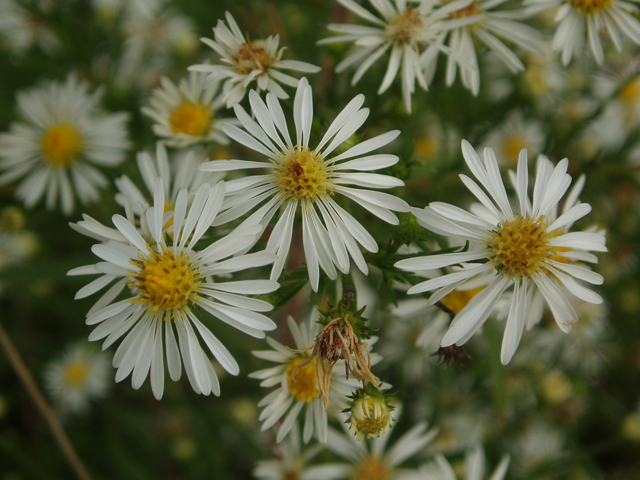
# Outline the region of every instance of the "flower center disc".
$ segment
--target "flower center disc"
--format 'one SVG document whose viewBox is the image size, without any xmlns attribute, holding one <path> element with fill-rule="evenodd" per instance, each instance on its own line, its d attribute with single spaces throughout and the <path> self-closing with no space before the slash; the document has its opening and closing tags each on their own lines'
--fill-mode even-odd
<svg viewBox="0 0 640 480">
<path fill-rule="evenodd" d="M 76 159 L 78 153 L 82 150 L 83 144 L 83 139 L 81 135 L 75 127 L 69 124 L 58 124 L 47 129 L 41 139 L 41 148 L 44 159 L 50 164 L 54 166 L 64 166 L 73 163 Z"/>
<path fill-rule="evenodd" d="M 240 74 L 246 75 L 257 69 L 259 70 L 266 71 L 272 62 L 266 50 L 260 46 L 258 42 L 244 42 L 234 58 L 234 61 L 236 65 L 236 71 Z"/>
<path fill-rule="evenodd" d="M 178 254 L 163 246 L 160 253 L 151 251 L 148 257 L 140 256 L 140 260 L 131 262 L 141 267 L 139 271 L 133 272 L 130 276 L 137 281 L 137 285 L 130 284 L 131 288 L 136 285 L 139 290 L 139 296 L 133 301 L 138 301 L 153 311 L 159 310 L 165 312 L 185 307 L 198 290 L 198 286 L 202 279 L 199 269 L 194 266 L 187 253 Z"/>
<path fill-rule="evenodd" d="M 394 42 L 407 43 L 412 43 L 415 39 L 423 24 L 421 15 L 414 7 L 408 6 L 405 11 L 399 14 L 391 20 L 386 28 L 386 32 L 389 38 Z"/>
<path fill-rule="evenodd" d="M 82 385 L 86 380 L 88 376 L 88 367 L 84 362 L 80 361 L 74 361 L 69 364 L 66 368 L 64 374 L 64 379 L 67 386 L 71 386 L 73 387 Z"/>
<path fill-rule="evenodd" d="M 377 458 L 372 456 L 370 456 L 362 460 L 356 468 L 352 475 L 352 480 L 390 480 L 391 476 L 391 470 L 388 465 Z"/>
<path fill-rule="evenodd" d="M 502 143 L 502 150 L 507 160 L 513 165 L 517 165 L 520 153 L 523 148 L 528 148 L 528 144 L 523 136 L 519 134 L 512 134 L 505 137 Z"/>
<path fill-rule="evenodd" d="M 598 12 L 606 9 L 616 0 L 568 0 L 574 5 L 577 10 L 586 14 L 590 14 L 594 12 Z"/>
<path fill-rule="evenodd" d="M 316 358 L 314 357 L 307 365 L 297 368 L 305 359 L 303 358 L 297 358 L 287 366 L 287 383 L 291 391 L 291 395 L 298 400 L 304 400 L 308 403 L 318 396 L 316 365 Z"/>
<path fill-rule="evenodd" d="M 456 313 L 458 313 L 480 292 L 485 288 L 484 286 L 468 290 L 461 290 L 457 289 L 453 291 L 447 295 L 442 299 L 442 303 L 447 307 Z"/>
<path fill-rule="evenodd" d="M 543 269 L 548 259 L 554 255 L 554 249 L 548 244 L 552 235 L 546 232 L 541 220 L 534 221 L 517 215 L 515 219 L 502 225 L 493 235 L 489 244 L 489 259 L 496 269 L 513 277 L 529 277 Z"/>
<path fill-rule="evenodd" d="M 286 156 L 280 166 L 280 170 L 276 172 L 277 183 L 281 190 L 290 197 L 301 198 L 316 199 L 318 195 L 330 193 L 333 189 L 334 185 L 330 180 L 331 174 L 327 169 L 320 156 L 315 154 L 305 147 L 302 151 L 294 150 Z"/>
<path fill-rule="evenodd" d="M 172 113 L 170 119 L 170 125 L 174 133 L 184 133 L 193 136 L 199 137 L 204 135 L 208 132 L 211 121 L 211 111 L 207 109 L 200 104 L 192 104 L 186 101 L 182 106 Z"/>
</svg>

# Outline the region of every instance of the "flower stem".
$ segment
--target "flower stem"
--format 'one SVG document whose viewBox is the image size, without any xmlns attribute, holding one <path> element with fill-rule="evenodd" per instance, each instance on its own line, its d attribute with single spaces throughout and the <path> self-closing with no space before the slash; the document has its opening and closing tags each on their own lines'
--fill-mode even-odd
<svg viewBox="0 0 640 480">
<path fill-rule="evenodd" d="M 75 471 L 77 476 L 81 480 L 90 480 L 90 476 L 81 461 L 60 424 L 54 415 L 51 409 L 19 354 L 0 322 L 0 343 L 17 375 L 25 387 L 29 395 L 44 418 L 48 426 L 52 432 L 60 448 Z"/>
</svg>

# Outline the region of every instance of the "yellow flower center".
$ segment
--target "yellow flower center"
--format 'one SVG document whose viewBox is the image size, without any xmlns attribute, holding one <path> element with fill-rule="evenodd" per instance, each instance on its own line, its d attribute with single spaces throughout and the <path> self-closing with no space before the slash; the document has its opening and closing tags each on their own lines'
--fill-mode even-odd
<svg viewBox="0 0 640 480">
<path fill-rule="evenodd" d="M 402 43 L 412 43 L 415 39 L 423 25 L 422 16 L 414 7 L 408 6 L 404 12 L 400 13 L 390 20 L 386 28 L 386 34 L 392 41 Z"/>
<path fill-rule="evenodd" d="M 246 75 L 257 69 L 265 72 L 273 62 L 266 50 L 262 47 L 263 42 L 254 42 L 249 41 L 242 44 L 234 59 L 236 70 L 239 74 Z"/>
<path fill-rule="evenodd" d="M 635 78 L 626 84 L 620 92 L 619 95 L 622 100 L 626 103 L 637 103 L 640 99 L 640 78 Z"/>
<path fill-rule="evenodd" d="M 392 469 L 388 464 L 373 456 L 370 456 L 363 459 L 356 467 L 351 476 L 351 480 L 390 480 L 392 475 Z"/>
<path fill-rule="evenodd" d="M 526 69 L 523 75 L 526 82 L 533 95 L 538 97 L 542 96 L 550 91 L 550 87 L 548 77 L 549 72 L 542 66 L 531 66 Z"/>
<path fill-rule="evenodd" d="M 304 400 L 308 403 L 318 396 L 317 378 L 316 369 L 316 359 L 315 357 L 305 366 L 297 368 L 305 359 L 301 357 L 296 359 L 288 365 L 286 370 L 287 374 L 287 383 L 291 391 L 291 395 L 298 400 Z"/>
<path fill-rule="evenodd" d="M 300 150 L 292 150 L 284 159 L 275 174 L 277 184 L 285 194 L 291 197 L 299 199 L 306 198 L 314 200 L 320 195 L 330 194 L 335 186 L 331 180 L 331 170 L 327 170 L 327 165 L 323 162 L 321 157 L 305 147 Z"/>
<path fill-rule="evenodd" d="M 163 246 L 160 252 L 151 251 L 147 257 L 140 255 L 138 259 L 131 262 L 141 268 L 129 275 L 137 282 L 128 285 L 139 289 L 139 295 L 131 301 L 139 302 L 152 311 L 158 310 L 165 312 L 185 307 L 189 301 L 193 301 L 198 291 L 198 286 L 202 280 L 202 276 L 198 268 L 194 266 L 187 253 L 177 253 Z"/>
<path fill-rule="evenodd" d="M 477 0 L 474 0 L 471 4 L 463 8 L 453 12 L 449 16 L 450 19 L 462 18 L 471 16 L 476 15 L 482 13 L 477 4 Z M 450 3 L 450 0 L 445 3 Z"/>
<path fill-rule="evenodd" d="M 83 138 L 76 128 L 72 124 L 61 123 L 48 128 L 43 135 L 41 139 L 41 148 L 44 160 L 53 166 L 64 166 L 75 162 L 78 154 L 83 149 Z"/>
<path fill-rule="evenodd" d="M 545 269 L 547 261 L 554 256 L 556 250 L 550 246 L 550 239 L 559 233 L 554 232 L 550 234 L 546 232 L 542 219 L 533 220 L 517 215 L 514 220 L 507 222 L 499 227 L 493 234 L 488 245 L 490 261 L 497 270 L 512 277 L 528 277 Z"/>
<path fill-rule="evenodd" d="M 438 155 L 440 150 L 440 145 L 438 139 L 435 135 L 429 134 L 422 137 L 416 141 L 415 146 L 415 156 L 421 159 L 426 160 L 432 159 Z"/>
<path fill-rule="evenodd" d="M 173 132 L 177 134 L 182 133 L 198 137 L 205 135 L 208 131 L 211 123 L 211 111 L 200 104 L 192 104 L 188 102 L 184 102 L 182 106 L 172 113 L 170 117 L 170 125 Z"/>
<path fill-rule="evenodd" d="M 453 291 L 447 295 L 441 300 L 444 305 L 456 313 L 458 313 L 480 292 L 485 288 L 484 286 L 473 289 L 465 290 L 461 290 L 457 289 Z"/>
<path fill-rule="evenodd" d="M 608 8 L 616 1 L 614 0 L 567 0 L 572 3 L 577 10 L 586 14 L 590 14 L 595 12 L 599 12 Z"/>
<path fill-rule="evenodd" d="M 522 135 L 514 134 L 505 136 L 505 137 L 502 143 L 502 152 L 505 158 L 509 163 L 514 165 L 517 164 L 519 156 L 521 150 L 528 147 L 527 141 Z"/>
<path fill-rule="evenodd" d="M 76 387 L 81 385 L 85 383 L 87 379 L 89 371 L 88 367 L 85 362 L 79 360 L 71 362 L 66 366 L 64 373 L 64 381 L 67 386 L 72 387 Z"/>
</svg>

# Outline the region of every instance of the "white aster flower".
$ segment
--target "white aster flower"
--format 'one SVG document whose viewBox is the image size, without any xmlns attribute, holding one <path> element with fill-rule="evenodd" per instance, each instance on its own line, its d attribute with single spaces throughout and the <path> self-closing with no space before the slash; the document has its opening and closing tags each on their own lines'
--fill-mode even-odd
<svg viewBox="0 0 640 480">
<path fill-rule="evenodd" d="M 126 197 L 130 200 L 135 214 L 141 216 L 152 203 L 157 177 L 162 178 L 165 191 L 165 210 L 173 210 L 178 195 L 181 190 L 186 189 L 188 193 L 188 204 L 190 204 L 200 186 L 206 183 L 212 185 L 218 182 L 223 176 L 219 174 L 202 172 L 197 169 L 204 161 L 203 157 L 193 150 L 188 151 L 176 160 L 170 163 L 165 146 L 160 142 L 156 142 L 156 150 L 155 161 L 148 152 L 140 152 L 137 156 L 137 162 L 144 183 L 147 189 L 147 193 L 142 193 L 136 185 L 128 176 L 124 175 L 114 181 L 119 192 L 115 198 L 117 203 L 124 207 Z"/>
<path fill-rule="evenodd" d="M 44 374 L 44 382 L 46 390 L 52 397 L 61 410 L 76 413 L 86 410 L 89 405 L 89 401 L 104 397 L 108 389 L 107 377 L 111 369 L 106 354 L 94 351 L 83 342 L 79 342 L 68 347 L 62 357 L 48 364 Z"/>
<path fill-rule="evenodd" d="M 350 464 L 333 464 L 332 469 L 327 472 L 326 479 L 350 478 L 355 479 L 389 479 L 394 478 L 410 480 L 417 480 L 423 478 L 417 470 L 401 468 L 401 464 L 413 456 L 419 453 L 439 434 L 437 429 L 427 430 L 427 423 L 420 422 L 395 441 L 394 445 L 387 449 L 387 444 L 391 435 L 369 440 L 359 441 L 348 432 L 342 433 L 330 428 L 328 435 L 327 448 L 337 455 L 347 460 Z"/>
<path fill-rule="evenodd" d="M 39 15 L 41 14 L 28 10 L 23 2 L 18 2 L 14 0 L 0 0 L 0 38 L 4 38 L 6 42 L 15 53 L 19 55 L 23 54 L 30 48 L 35 45 L 39 46 L 45 52 L 50 54 L 55 52 L 60 49 L 60 43 L 57 37 L 52 30 L 47 24 L 46 20 Z"/>
<path fill-rule="evenodd" d="M 521 110 L 513 110 L 501 124 L 487 136 L 484 146 L 491 148 L 497 153 L 497 158 L 504 163 L 505 166 L 513 166 L 517 165 L 519 155 L 522 149 L 527 149 L 529 156 L 533 157 L 538 155 L 544 146 L 546 136 L 541 122 L 535 119 L 526 119 Z"/>
<path fill-rule="evenodd" d="M 258 338 L 264 338 L 264 331 L 277 327 L 270 319 L 261 313 L 271 310 L 272 306 L 264 301 L 242 296 L 248 294 L 267 294 L 278 288 L 278 283 L 265 280 L 253 280 L 218 282 L 213 277 L 271 263 L 274 258 L 272 254 L 264 252 L 227 258 L 255 243 L 256 229 L 237 230 L 200 251 L 193 249 L 208 229 L 220 208 L 225 192 L 224 181 L 212 186 L 205 184 L 199 188 L 189 209 L 187 190 L 180 190 L 173 211 L 165 213 L 166 197 L 162 179 L 158 178 L 154 192 L 154 203 L 141 218 L 141 228 L 137 228 L 132 209 L 126 208 L 127 217 L 113 215 L 114 229 L 86 220 L 78 223 L 82 228 L 106 237 L 109 241 L 93 246 L 92 250 L 103 262 L 70 270 L 69 275 L 102 275 L 78 291 L 75 298 L 84 298 L 115 282 L 87 313 L 87 325 L 98 325 L 89 336 L 90 342 L 105 338 L 103 350 L 126 334 L 115 354 L 113 364 L 117 369 L 116 383 L 132 374 L 132 387 L 138 389 L 150 373 L 152 390 L 156 398 L 162 398 L 164 386 L 164 350 L 171 380 L 180 380 L 182 363 L 195 393 L 220 395 L 217 376 L 198 339 L 197 332 L 213 355 L 225 370 L 235 376 L 239 371 L 238 364 L 226 348 L 196 316 L 192 310 L 196 306 L 237 329 Z M 113 302 L 126 287 L 132 293 L 127 298 Z"/>
<path fill-rule="evenodd" d="M 601 66 L 604 61 L 604 49 L 599 35 L 603 32 L 607 33 L 618 51 L 622 51 L 622 45 L 621 32 L 635 43 L 640 45 L 640 22 L 636 17 L 638 13 L 637 0 L 524 0 L 532 14 L 549 8 L 558 7 L 555 19 L 558 24 L 552 43 L 553 49 L 561 52 L 562 61 L 565 66 L 569 64 L 574 54 L 578 57 L 582 52 L 586 35 L 596 62 Z"/>
<path fill-rule="evenodd" d="M 258 461 L 256 466 L 253 470 L 253 476 L 258 479 L 275 480 L 290 480 L 294 479 L 307 480 L 324 480 L 326 467 L 324 465 L 312 466 L 308 466 L 307 463 L 317 456 L 323 448 L 321 445 L 317 444 L 312 447 L 303 450 L 300 440 L 300 433 L 298 425 L 294 422 L 291 432 L 283 442 L 278 445 L 277 449 L 279 458 L 275 459 L 265 460 Z"/>
<path fill-rule="evenodd" d="M 279 83 L 294 87 L 298 86 L 298 79 L 283 73 L 279 70 L 290 70 L 308 73 L 317 73 L 321 68 L 311 64 L 295 60 L 281 60 L 285 47 L 279 48 L 279 35 L 271 36 L 264 40 L 256 40 L 252 41 L 245 37 L 230 12 L 225 12 L 225 16 L 228 26 L 222 20 L 218 20 L 217 26 L 213 28 L 214 39 L 202 38 L 201 40 L 219 54 L 222 65 L 214 65 L 204 64 L 192 65 L 188 70 L 211 73 L 212 80 L 224 80 L 222 99 L 229 109 L 233 104 L 240 102 L 244 98 L 247 88 L 255 81 L 257 85 L 257 91 L 266 90 L 283 99 L 289 98 L 288 94 L 283 90 Z"/>
<path fill-rule="evenodd" d="M 189 72 L 188 79 L 182 79 L 178 87 L 166 77 L 160 77 L 162 88 L 154 90 L 150 99 L 150 107 L 143 107 L 142 112 L 156 122 L 152 127 L 155 134 L 162 138 L 167 145 L 184 147 L 199 142 L 214 142 L 224 145 L 229 143 L 228 139 L 223 133 L 221 128 L 227 120 L 215 118 L 216 112 L 222 105 L 220 97 L 215 97 L 220 83 L 207 80 L 207 74 L 196 72 Z"/>
<path fill-rule="evenodd" d="M 408 112 L 411 112 L 411 96 L 414 92 L 416 80 L 423 89 L 427 90 L 428 81 L 422 71 L 420 58 L 423 54 L 431 58 L 437 58 L 438 49 L 443 48 L 436 40 L 442 33 L 470 22 L 466 19 L 445 21 L 453 12 L 470 4 L 472 0 L 456 0 L 438 8 L 438 0 L 396 0 L 394 5 L 390 0 L 370 0 L 371 4 L 383 18 L 378 18 L 353 0 L 337 0 L 345 7 L 361 18 L 376 25 L 374 27 L 349 24 L 328 24 L 329 30 L 343 34 L 321 40 L 319 44 L 353 41 L 357 48 L 336 66 L 336 71 L 340 72 L 355 64 L 361 63 L 352 80 L 352 85 L 356 84 L 376 61 L 389 50 L 391 51 L 387 70 L 377 94 L 382 94 L 389 88 L 401 68 L 403 98 Z"/>
<path fill-rule="evenodd" d="M 410 289 L 409 294 L 436 290 L 429 300 L 434 303 L 467 281 L 481 274 L 494 273 L 495 277 L 487 288 L 474 297 L 456 316 L 442 340 L 441 346 L 465 344 L 487 319 L 501 295 L 510 285 L 514 288 L 502 345 L 501 360 L 504 365 L 510 361 L 520 341 L 529 309 L 528 295 L 531 288 L 540 289 L 562 332 L 569 333 L 578 316 L 559 286 L 564 285 L 574 296 L 591 303 L 602 303 L 602 297 L 581 285 L 576 279 L 595 284 L 603 283 L 603 276 L 573 262 L 597 262 L 597 257 L 587 251 L 607 252 L 604 235 L 593 232 L 566 232 L 565 228 L 591 211 L 590 205 L 582 203 L 576 204 L 576 198 L 568 197 L 562 214 L 556 218 L 557 205 L 571 184 L 571 177 L 567 174 L 568 160 L 564 159 L 554 168 L 549 160 L 541 156 L 538 160 L 533 202 L 528 197 L 529 180 L 526 150 L 521 151 L 517 174 L 512 175 L 519 205 L 519 213 L 515 214 L 509 202 L 494 153 L 490 148 L 485 149 L 483 163 L 469 143 L 463 140 L 462 148 L 466 163 L 493 200 L 469 177 L 461 174 L 461 179 L 484 207 L 473 214 L 449 204 L 433 202 L 423 210 L 417 209 L 412 210 L 422 225 L 439 234 L 469 241 L 471 246 L 470 251 L 406 259 L 395 264 L 400 268 L 416 272 L 453 265 L 462 264 L 460 271 L 422 282 Z"/>
<path fill-rule="evenodd" d="M 480 444 L 465 454 L 465 480 L 481 480 L 484 478 L 485 466 L 485 458 L 484 451 Z M 456 480 L 457 476 L 444 456 L 438 455 L 432 463 L 423 467 L 421 471 L 424 475 L 422 480 Z M 506 474 L 510 460 L 509 454 L 505 454 L 500 463 L 488 480 L 503 480 Z"/>
<path fill-rule="evenodd" d="M 318 311 L 314 308 L 308 323 L 297 324 L 292 317 L 288 317 L 287 322 L 295 343 L 295 350 L 289 349 L 268 336 L 267 341 L 273 350 L 257 351 L 252 352 L 256 357 L 280 364 L 274 367 L 256 371 L 248 376 L 262 380 L 260 385 L 267 388 L 275 386 L 279 387 L 263 398 L 257 406 L 264 407 L 258 420 L 263 421 L 262 431 L 266 431 L 284 417 L 283 421 L 278 431 L 276 441 L 281 442 L 296 424 L 298 415 L 305 409 L 303 435 L 304 443 L 308 443 L 314 433 L 319 442 L 325 443 L 327 439 L 327 416 L 319 390 L 315 357 L 307 366 L 298 366 L 308 359 L 317 336 L 321 330 L 321 326 L 317 323 Z M 349 380 L 345 376 L 344 362 L 340 360 L 333 370 L 330 386 L 330 404 L 341 409 L 346 408 L 349 402 L 348 397 L 361 383 L 352 376 Z M 382 359 L 379 355 L 371 354 L 372 365 L 377 363 Z M 375 343 L 376 339 L 372 338 L 368 342 L 367 351 Z"/>
<path fill-rule="evenodd" d="M 60 195 L 63 213 L 68 215 L 74 210 L 74 191 L 82 204 L 94 202 L 99 198 L 98 188 L 104 188 L 109 181 L 94 165 L 112 167 L 119 164 L 124 158 L 129 143 L 125 124 L 128 118 L 128 113 L 106 114 L 99 110 L 100 90 L 91 95 L 87 95 L 88 83 L 76 81 L 72 75 L 65 83 L 52 82 L 47 85 L 17 94 L 18 110 L 27 123 L 12 123 L 9 133 L 0 133 L 0 170 L 6 170 L 0 177 L 0 185 L 25 177 L 16 190 L 16 196 L 22 200 L 27 207 L 32 207 L 45 195 L 48 209 L 52 209 Z"/>
<path fill-rule="evenodd" d="M 233 106 L 245 130 L 232 126 L 224 126 L 224 132 L 231 138 L 265 156 L 265 161 L 219 160 L 203 164 L 202 171 L 222 171 L 263 168 L 269 173 L 230 181 L 227 185 L 228 196 L 214 225 L 235 219 L 268 200 L 242 224 L 245 225 L 261 224 L 264 229 L 281 206 L 285 209 L 268 239 L 267 249 L 276 249 L 278 257 L 272 269 L 271 280 L 277 279 L 282 271 L 289 252 L 296 212 L 301 207 L 304 250 L 312 288 L 317 292 L 319 281 L 319 266 L 332 279 L 338 278 L 336 268 L 346 274 L 350 269 L 349 254 L 362 273 L 368 274 L 368 267 L 358 246 L 358 242 L 368 251 L 375 252 L 379 249 L 373 237 L 356 219 L 331 198 L 335 194 L 340 194 L 358 203 L 373 214 L 391 224 L 399 224 L 398 218 L 390 211 L 408 211 L 409 207 L 404 201 L 392 195 L 371 190 L 403 186 L 404 182 L 392 176 L 363 173 L 388 167 L 398 162 L 398 156 L 388 154 L 366 155 L 392 141 L 401 133 L 395 130 L 365 141 L 336 156 L 330 155 L 362 126 L 369 114 L 369 108 L 361 108 L 364 101 L 364 95 L 357 95 L 334 120 L 315 149 L 311 151 L 309 144 L 313 119 L 312 89 L 304 77 L 298 87 L 294 102 L 294 121 L 296 129 L 296 142 L 292 143 L 281 106 L 273 94 L 267 94 L 267 104 L 253 91 L 249 94 L 252 110 L 257 122 L 239 105 Z M 348 184 L 366 188 L 351 188 Z"/>
<path fill-rule="evenodd" d="M 504 64 L 513 74 L 524 70 L 524 64 L 498 37 L 502 38 L 524 49 L 541 55 L 540 45 L 543 39 L 536 29 L 517 21 L 532 16 L 521 9 L 501 9 L 508 0 L 474 0 L 471 4 L 452 13 L 450 17 L 459 19 L 469 17 L 473 19 L 473 23 L 456 28 L 448 32 L 448 45 L 450 49 L 447 61 L 446 76 L 446 83 L 449 87 L 455 81 L 457 69 L 459 68 L 463 85 L 477 96 L 480 88 L 480 79 L 476 49 L 474 45 L 474 39 L 489 48 Z M 426 71 L 434 70 L 437 56 L 423 57 L 423 66 Z"/>
</svg>

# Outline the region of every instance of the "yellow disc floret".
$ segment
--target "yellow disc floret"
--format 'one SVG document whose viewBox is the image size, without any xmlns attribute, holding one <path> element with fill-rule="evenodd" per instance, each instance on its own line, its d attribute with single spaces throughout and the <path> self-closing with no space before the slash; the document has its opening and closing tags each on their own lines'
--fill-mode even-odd
<svg viewBox="0 0 640 480">
<path fill-rule="evenodd" d="M 384 400 L 370 396 L 366 394 L 355 400 L 351 408 L 351 416 L 349 420 L 351 434 L 357 437 L 358 441 L 362 441 L 365 438 L 376 438 L 387 433 L 393 420 L 390 409 L 386 404 Z"/>
<path fill-rule="evenodd" d="M 238 74 L 246 75 L 257 69 L 265 72 L 273 62 L 266 50 L 263 47 L 263 42 L 259 41 L 249 42 L 244 42 L 234 58 L 236 70 Z"/>
<path fill-rule="evenodd" d="M 185 101 L 182 106 L 172 113 L 170 117 L 170 125 L 173 132 L 177 134 L 182 133 L 198 137 L 205 135 L 209 130 L 211 123 L 211 111 L 199 103 L 193 104 Z"/>
<path fill-rule="evenodd" d="M 139 295 L 133 300 L 142 304 L 152 311 L 167 312 L 185 307 L 189 302 L 193 300 L 198 291 L 198 285 L 202 280 L 202 276 L 199 270 L 190 259 L 188 253 L 176 253 L 171 248 L 162 247 L 160 252 L 151 251 L 147 257 L 140 255 L 140 259 L 131 262 L 140 268 L 129 276 L 135 280 L 129 287 L 138 287 Z"/>
<path fill-rule="evenodd" d="M 478 7 L 477 0 L 474 0 L 472 3 L 465 7 L 451 13 L 449 16 L 450 19 L 463 18 L 484 13 Z M 450 3 L 450 0 L 445 3 Z"/>
<path fill-rule="evenodd" d="M 422 16 L 415 8 L 408 6 L 404 12 L 400 13 L 391 20 L 385 30 L 387 35 L 392 41 L 402 43 L 411 43 L 415 40 L 423 25 Z"/>
<path fill-rule="evenodd" d="M 514 219 L 500 226 L 493 234 L 488 245 L 489 253 L 488 258 L 497 270 L 512 277 L 528 277 L 546 269 L 547 261 L 558 253 L 550 246 L 550 240 L 554 235 L 546 232 L 546 227 L 541 219 L 534 220 L 517 215 Z"/>
<path fill-rule="evenodd" d="M 292 395 L 298 400 L 304 400 L 308 403 L 318 396 L 318 392 L 316 368 L 316 359 L 315 357 L 307 364 L 301 367 L 298 366 L 306 359 L 301 357 L 296 359 L 288 365 L 286 369 L 287 375 L 287 383 Z"/>
<path fill-rule="evenodd" d="M 458 313 L 480 292 L 485 288 L 484 286 L 476 288 L 467 290 L 463 290 L 457 289 L 453 291 L 444 297 L 441 301 L 446 307 L 450 309 L 456 313 Z"/>
<path fill-rule="evenodd" d="M 511 164 L 516 165 L 518 161 L 519 155 L 522 149 L 528 148 L 527 142 L 524 136 L 519 134 L 511 134 L 504 137 L 502 144 L 502 151 L 505 157 Z"/>
<path fill-rule="evenodd" d="M 590 14 L 595 12 L 599 12 L 608 8 L 616 1 L 614 0 L 569 0 L 569 2 L 573 4 L 577 10 L 586 14 Z"/>
<path fill-rule="evenodd" d="M 84 361 L 78 360 L 70 362 L 65 368 L 64 371 L 64 382 L 66 386 L 74 387 L 79 386 L 85 383 L 87 379 L 89 371 L 87 364 Z"/>
<path fill-rule="evenodd" d="M 293 150 L 285 156 L 278 169 L 275 174 L 277 184 L 285 194 L 289 197 L 300 199 L 306 198 L 314 201 L 319 195 L 330 194 L 335 186 L 331 180 L 331 172 L 320 156 L 305 147 L 300 150 Z"/>
<path fill-rule="evenodd" d="M 392 471 L 389 465 L 378 458 L 374 456 L 370 456 L 364 458 L 356 467 L 351 476 L 351 480 L 390 480 L 391 478 Z"/>
<path fill-rule="evenodd" d="M 68 165 L 76 161 L 78 153 L 83 149 L 83 137 L 73 125 L 65 123 L 61 123 L 50 127 L 46 130 L 41 138 L 41 148 L 43 157 L 45 161 L 54 166 L 63 166 Z"/>
</svg>

